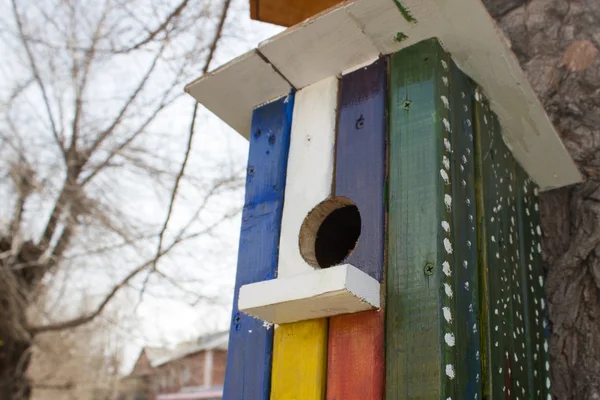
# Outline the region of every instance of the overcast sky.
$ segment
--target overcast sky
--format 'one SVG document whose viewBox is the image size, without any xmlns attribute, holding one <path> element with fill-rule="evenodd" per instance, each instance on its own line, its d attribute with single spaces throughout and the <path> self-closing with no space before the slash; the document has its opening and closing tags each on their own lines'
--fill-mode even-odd
<svg viewBox="0 0 600 400">
<path fill-rule="evenodd" d="M 202 288 L 218 296 L 221 304 L 210 306 L 188 306 L 177 300 L 172 301 L 162 298 L 147 297 L 137 310 L 137 315 L 140 321 L 140 337 L 134 336 L 131 345 L 127 346 L 127 354 L 128 364 L 136 357 L 141 345 L 148 344 L 154 345 L 174 344 L 182 340 L 188 340 L 201 333 L 217 330 L 228 329 L 236 265 L 240 223 L 240 216 L 220 228 L 217 239 L 226 250 L 219 258 L 218 265 L 212 265 L 209 269 L 211 288 Z M 272 25 L 250 20 L 247 0 L 234 0 L 234 12 L 228 20 L 224 37 L 220 44 L 214 61 L 211 65 L 211 70 L 257 46 L 259 42 L 280 32 L 283 28 Z M 232 168 L 244 168 L 247 160 L 248 142 L 214 115 L 202 107 L 198 135 L 194 148 L 195 153 L 209 153 L 214 157 L 232 165 Z M 174 107 L 169 118 L 163 119 L 167 124 L 189 124 L 190 108 L 194 100 L 186 98 L 179 107 Z M 177 220 L 185 221 L 191 210 L 183 206 L 176 211 L 173 227 L 177 225 Z M 243 204 L 243 190 L 233 195 L 230 200 L 240 206 Z M 181 267 L 186 268 L 196 268 L 190 264 Z"/>
</svg>

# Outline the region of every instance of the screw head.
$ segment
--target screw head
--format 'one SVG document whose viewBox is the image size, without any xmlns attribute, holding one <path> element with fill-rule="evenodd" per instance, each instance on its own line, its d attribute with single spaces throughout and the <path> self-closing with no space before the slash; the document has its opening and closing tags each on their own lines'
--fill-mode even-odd
<svg viewBox="0 0 600 400">
<path fill-rule="evenodd" d="M 364 126 L 364 116 L 361 114 L 359 118 L 356 122 L 355 127 L 357 130 L 362 129 Z"/>
<path fill-rule="evenodd" d="M 425 275 L 429 276 L 433 275 L 434 271 L 434 266 L 433 264 L 428 262 L 424 267 L 424 271 Z"/>
</svg>

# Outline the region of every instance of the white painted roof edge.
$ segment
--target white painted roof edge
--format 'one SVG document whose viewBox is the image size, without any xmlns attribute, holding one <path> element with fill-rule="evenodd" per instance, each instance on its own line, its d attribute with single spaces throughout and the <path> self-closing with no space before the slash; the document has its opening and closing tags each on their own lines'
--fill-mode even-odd
<svg viewBox="0 0 600 400">
<path fill-rule="evenodd" d="M 366 63 L 382 54 L 390 54 L 421 41 L 435 37 L 452 56 L 458 66 L 481 86 L 503 128 L 503 138 L 517 160 L 543 191 L 580 182 L 582 177 L 529 83 L 510 47 L 509 43 L 479 0 L 406 0 L 401 2 L 417 23 L 407 21 L 393 0 L 356 0 L 343 3 L 260 43 L 258 47 L 187 85 L 185 90 L 244 137 L 248 138 L 253 108 L 289 94 L 290 89 L 299 89 L 327 77 L 341 74 Z M 399 31 L 409 37 L 400 42 L 394 39 Z"/>
</svg>

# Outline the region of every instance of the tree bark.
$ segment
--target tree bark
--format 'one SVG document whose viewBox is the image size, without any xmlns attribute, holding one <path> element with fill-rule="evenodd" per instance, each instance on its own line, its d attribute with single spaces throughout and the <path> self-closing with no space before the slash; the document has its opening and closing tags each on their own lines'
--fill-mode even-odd
<svg viewBox="0 0 600 400">
<path fill-rule="evenodd" d="M 600 46 L 600 0 L 484 0 L 486 6 L 512 43 L 512 47 L 535 90 L 585 179 L 581 184 L 544 193 L 541 197 L 544 259 L 547 271 L 545 289 L 549 304 L 551 369 L 554 398 L 585 400 L 600 399 L 600 147 L 600 58 L 597 53 Z"/>
</svg>

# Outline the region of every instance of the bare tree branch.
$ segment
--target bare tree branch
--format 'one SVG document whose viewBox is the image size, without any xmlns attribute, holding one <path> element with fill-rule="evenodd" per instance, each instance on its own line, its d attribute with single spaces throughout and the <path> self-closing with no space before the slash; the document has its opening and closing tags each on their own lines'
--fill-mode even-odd
<svg viewBox="0 0 600 400">
<path fill-rule="evenodd" d="M 227 214 L 220 219 L 206 228 L 197 232 L 186 235 L 181 235 L 162 251 L 158 256 L 148 260 L 134 269 L 123 279 L 111 289 L 111 290 L 94 310 L 86 315 L 78 317 L 65 321 L 47 325 L 33 325 L 28 327 L 28 332 L 33 336 L 45 332 L 59 331 L 67 329 L 74 328 L 92 321 L 96 317 L 101 314 L 110 302 L 117 294 L 120 290 L 127 286 L 132 280 L 142 272 L 154 265 L 155 261 L 162 258 L 179 245 L 189 240 L 208 234 L 224 221 L 230 218 L 234 214 Z"/>
<path fill-rule="evenodd" d="M 38 67 L 28 42 L 25 36 L 22 22 L 15 0 L 11 0 L 13 13 L 18 29 L 21 43 L 26 52 L 32 73 L 37 84 L 42 94 L 42 96 L 53 135 L 62 152 L 66 156 L 66 151 L 64 142 L 64 138 L 57 128 L 53 115 L 45 86 L 41 78 Z"/>
<path fill-rule="evenodd" d="M 198 107 L 198 103 L 195 103 L 193 109 L 185 155 L 183 160 L 172 191 L 166 218 L 160 231 L 156 254 L 160 254 L 163 245 L 164 235 L 168 227 L 169 222 L 171 218 L 181 179 L 182 179 L 189 157 L 195 132 L 195 126 Z M 223 10 L 212 42 L 211 43 L 210 50 L 203 68 L 203 73 L 206 73 L 214 56 L 218 43 L 221 37 L 223 28 L 226 20 L 231 0 L 226 0 L 223 6 Z M 156 259 L 151 270 L 148 272 L 141 289 L 139 297 L 138 306 L 142 299 L 152 272 L 156 271 L 158 258 Z"/>
<path fill-rule="evenodd" d="M 144 88 L 146 84 L 156 67 L 158 62 L 162 55 L 166 47 L 164 43 L 156 54 L 149 68 L 135 89 L 122 107 L 117 116 L 109 126 L 109 127 L 99 134 L 97 138 L 86 151 L 84 157 L 83 157 L 86 162 L 89 158 L 108 136 L 112 134 L 114 130 L 122 120 L 131 105 L 138 96 L 139 94 Z"/>
<path fill-rule="evenodd" d="M 148 33 L 148 36 L 143 39 L 134 45 L 126 48 L 120 49 L 114 52 L 119 53 L 129 52 L 133 50 L 139 49 L 145 45 L 151 42 L 162 32 L 166 31 L 171 23 L 178 18 L 187 6 L 190 0 L 182 0 L 179 4 L 166 18 L 158 27 Z"/>
<path fill-rule="evenodd" d="M 81 325 L 91 321 L 101 313 L 118 292 L 140 273 L 148 269 L 155 270 L 159 260 L 176 246 L 182 242 L 210 232 L 224 220 L 231 217 L 227 214 L 222 219 L 211 225 L 206 229 L 195 234 L 184 236 L 184 231 L 180 231 L 178 235 L 167 248 L 163 249 L 164 236 L 167 230 L 171 218 L 181 181 L 184 175 L 192 147 L 198 106 L 194 105 L 185 154 L 172 190 L 167 214 L 159 235 L 159 241 L 156 253 L 154 257 L 136 268 L 114 287 L 94 311 L 86 315 L 66 321 L 45 326 L 33 326 L 28 329 L 33 335 L 43 332 L 63 330 Z M 145 84 L 164 48 L 164 46 L 153 61 L 152 65 L 142 81 L 134 92 L 135 96 L 132 95 L 110 127 L 102 133 L 87 152 L 89 157 L 120 121 L 131 103 Z M 208 71 L 220 40 L 230 5 L 232 0 L 225 0 L 220 18 L 203 68 L 204 72 Z M 148 279 L 147 277 L 141 292 L 142 294 Z"/>
</svg>

